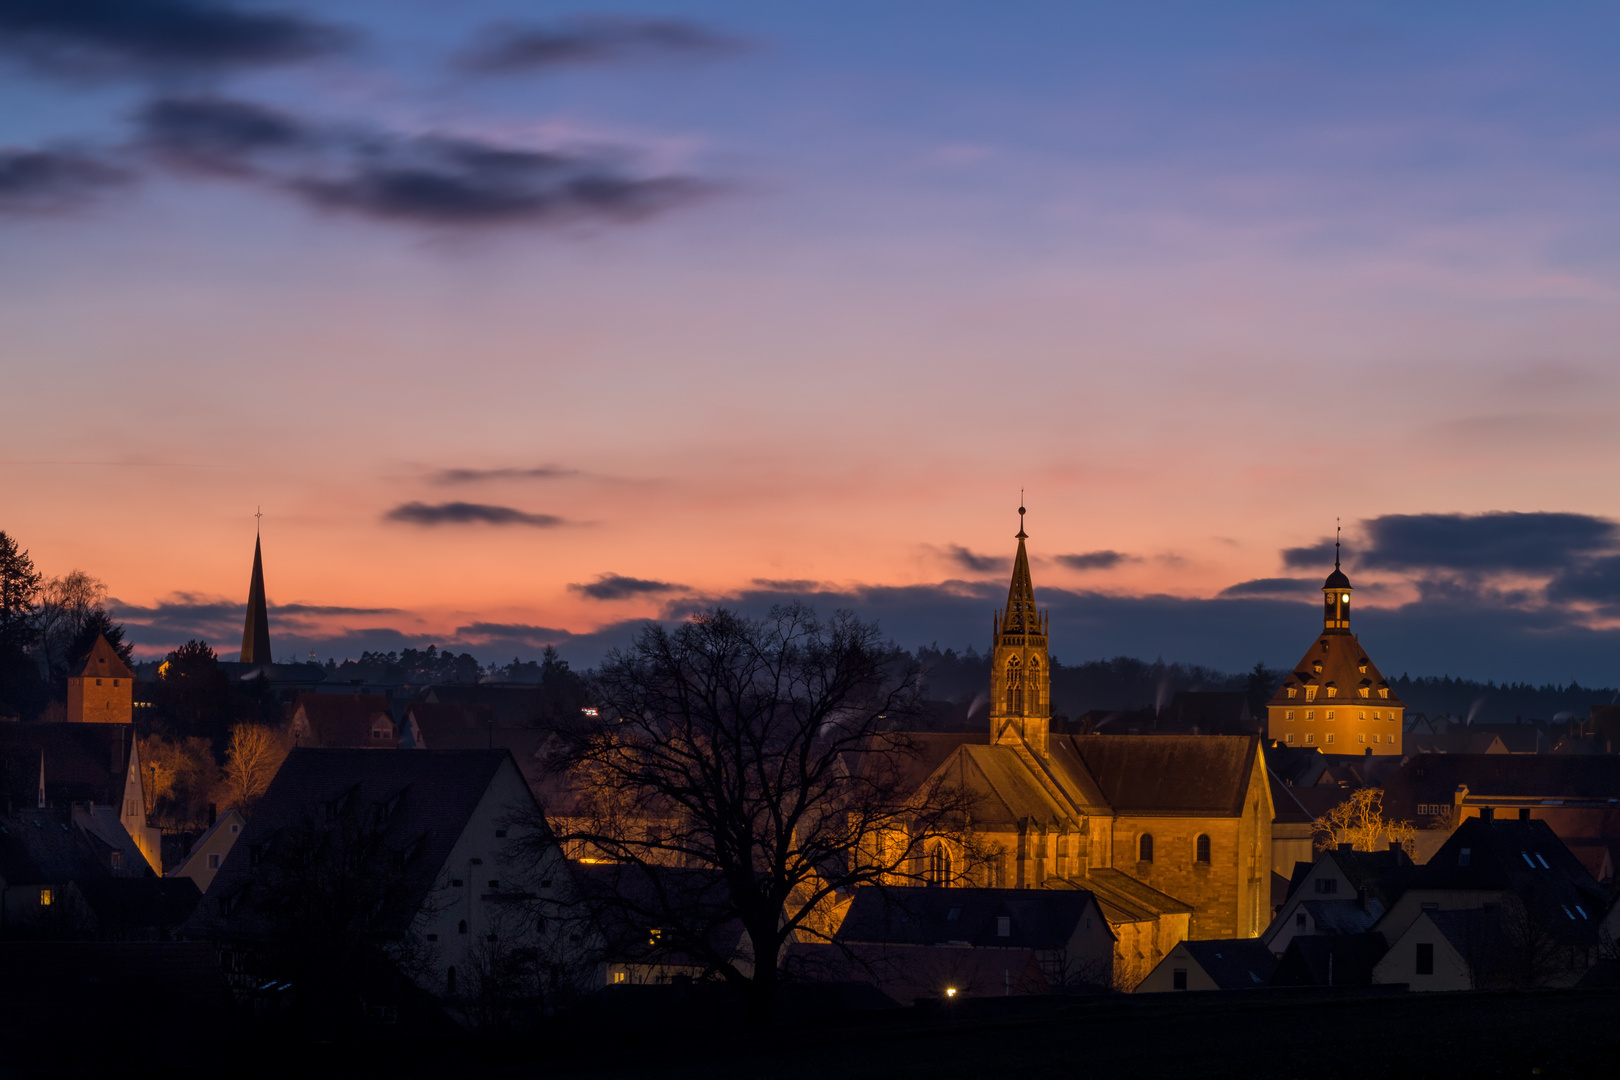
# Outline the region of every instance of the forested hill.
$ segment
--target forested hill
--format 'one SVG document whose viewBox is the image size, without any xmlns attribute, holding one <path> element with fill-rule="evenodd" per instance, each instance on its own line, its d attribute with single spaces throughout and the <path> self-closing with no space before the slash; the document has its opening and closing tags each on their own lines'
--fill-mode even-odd
<svg viewBox="0 0 1620 1080">
<path fill-rule="evenodd" d="M 1270 696 L 1284 673 L 1278 670 L 1232 674 L 1196 665 L 1121 657 L 1072 665 L 1052 658 L 1052 710 L 1055 715 L 1078 716 L 1090 709 L 1127 709 L 1163 707 L 1178 690 L 1248 691 L 1259 702 Z M 1404 673 L 1390 683 L 1408 707 L 1409 715 L 1442 716 L 1483 723 L 1510 723 L 1518 719 L 1553 720 L 1563 714 L 1584 718 L 1591 706 L 1620 703 L 1620 691 L 1612 688 L 1484 682 L 1446 677 L 1413 677 Z M 914 656 L 925 670 L 925 691 L 931 699 L 962 702 L 989 692 L 989 656 L 970 648 L 964 652 L 924 646 Z"/>
</svg>

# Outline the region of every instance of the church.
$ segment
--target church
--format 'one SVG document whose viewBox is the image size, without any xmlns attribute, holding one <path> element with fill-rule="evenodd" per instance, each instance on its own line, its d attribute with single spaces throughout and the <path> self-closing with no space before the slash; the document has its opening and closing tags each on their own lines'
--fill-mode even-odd
<svg viewBox="0 0 1620 1080">
<path fill-rule="evenodd" d="M 1272 803 L 1260 736 L 1101 735 L 1052 731 L 1048 619 L 1036 606 L 1022 509 L 1007 604 L 994 618 L 990 706 L 985 729 L 955 740 L 919 740 L 936 759 L 927 783 L 965 789 L 975 797 L 970 829 L 975 854 L 944 842 L 924 855 L 922 874 L 942 885 L 1088 889 L 1094 893 L 1119 942 L 1115 972 L 1128 985 L 1147 972 L 1182 939 L 1254 937 L 1269 923 Z"/>
<path fill-rule="evenodd" d="M 1338 541 L 1334 569 L 1324 582 L 1324 623 L 1319 635 L 1267 704 L 1268 738 L 1282 745 L 1316 749 L 1325 754 L 1401 756 L 1404 704 L 1375 665 L 1350 628 L 1350 608 L 1353 588 L 1340 566 Z"/>
</svg>

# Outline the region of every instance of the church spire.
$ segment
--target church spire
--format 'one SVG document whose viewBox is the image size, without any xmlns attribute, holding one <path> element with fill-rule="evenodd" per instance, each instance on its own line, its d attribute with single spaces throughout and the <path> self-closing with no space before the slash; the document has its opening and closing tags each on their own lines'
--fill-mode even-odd
<svg viewBox="0 0 1620 1080">
<path fill-rule="evenodd" d="M 244 663 L 267 664 L 272 663 L 269 638 L 267 608 L 263 575 L 260 541 L 256 531 L 254 558 L 240 660 Z"/>
<path fill-rule="evenodd" d="M 991 693 L 990 722 L 992 743 L 1021 747 L 1040 758 L 1047 754 L 1049 733 L 1050 680 L 1045 617 L 1036 609 L 1023 518 L 1025 507 L 1019 506 L 1020 524 L 1006 610 L 995 615 L 995 637 L 991 653 Z"/>
<path fill-rule="evenodd" d="M 1009 595 L 1000 630 L 1004 634 L 1038 634 L 1042 632 L 1033 594 L 1032 578 L 1025 543 L 1027 536 L 1024 527 L 1025 506 L 1019 506 L 1020 526 L 1016 537 L 1018 543 L 1009 591 Z"/>
</svg>

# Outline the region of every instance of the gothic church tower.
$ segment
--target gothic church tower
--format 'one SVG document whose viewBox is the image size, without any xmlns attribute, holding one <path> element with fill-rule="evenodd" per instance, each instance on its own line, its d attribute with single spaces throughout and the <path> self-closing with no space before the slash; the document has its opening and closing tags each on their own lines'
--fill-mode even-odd
<svg viewBox="0 0 1620 1080">
<path fill-rule="evenodd" d="M 1026 747 L 1031 753 L 1044 758 L 1048 751 L 1050 703 L 1050 667 L 1047 632 L 1047 614 L 1036 609 L 1025 542 L 1027 535 L 1023 526 L 1024 507 L 1019 507 L 1020 525 L 1017 548 L 1006 609 L 995 614 L 992 655 L 990 718 L 992 744 Z"/>
</svg>

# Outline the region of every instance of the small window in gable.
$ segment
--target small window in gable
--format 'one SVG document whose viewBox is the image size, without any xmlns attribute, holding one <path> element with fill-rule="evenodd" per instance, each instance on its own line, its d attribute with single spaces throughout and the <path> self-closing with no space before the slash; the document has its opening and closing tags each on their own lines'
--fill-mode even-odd
<svg viewBox="0 0 1620 1080">
<path fill-rule="evenodd" d="M 1471 849 L 1467 847 L 1462 847 L 1459 852 L 1457 865 L 1460 867 L 1469 867 L 1471 860 Z"/>
<path fill-rule="evenodd" d="M 219 853 L 209 853 L 207 857 L 207 868 L 214 870 L 219 869 L 221 864 L 221 857 Z"/>
</svg>

